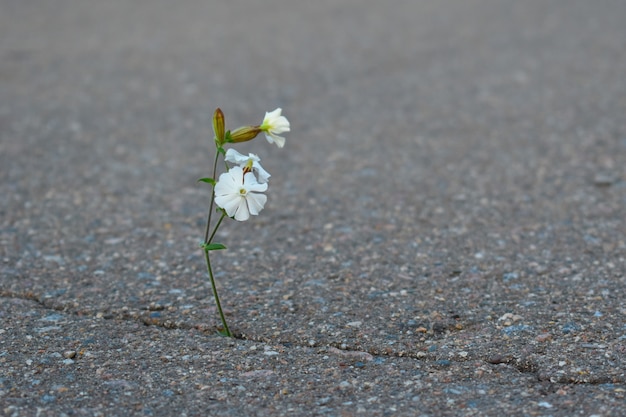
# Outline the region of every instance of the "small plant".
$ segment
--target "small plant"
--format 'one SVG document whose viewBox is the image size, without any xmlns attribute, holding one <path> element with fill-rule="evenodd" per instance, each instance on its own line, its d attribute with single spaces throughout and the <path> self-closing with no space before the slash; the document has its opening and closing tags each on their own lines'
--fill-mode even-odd
<svg viewBox="0 0 626 417">
<path fill-rule="evenodd" d="M 270 174 L 261 167 L 259 157 L 251 153 L 246 156 L 231 148 L 227 150 L 223 146 L 250 141 L 263 131 L 269 143 L 275 143 L 280 149 L 284 146 L 285 138 L 278 135 L 290 131 L 290 123 L 281 113 L 281 108 L 268 112 L 260 125 L 240 127 L 232 131 L 225 129 L 225 121 L 223 112 L 218 108 L 214 111 L 213 120 L 214 140 L 216 147 L 216 153 L 211 177 L 202 178 L 198 181 L 210 184 L 213 188 L 207 217 L 207 221 L 204 239 L 200 245 L 204 254 L 214 297 L 223 327 L 218 333 L 228 337 L 233 336 L 227 324 L 221 305 L 210 260 L 210 252 L 226 249 L 224 245 L 213 240 L 224 219 L 228 217 L 237 221 L 247 221 L 251 215 L 258 215 L 265 205 L 267 198 L 263 193 L 267 191 Z M 224 161 L 225 171 L 216 179 L 218 163 L 221 155 Z M 219 218 L 211 230 L 213 212 L 220 214 Z"/>
</svg>

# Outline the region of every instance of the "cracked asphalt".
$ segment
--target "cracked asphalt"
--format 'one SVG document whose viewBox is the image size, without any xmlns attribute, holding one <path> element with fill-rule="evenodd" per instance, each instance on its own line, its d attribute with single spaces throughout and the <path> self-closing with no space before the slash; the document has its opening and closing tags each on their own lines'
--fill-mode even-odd
<svg viewBox="0 0 626 417">
<path fill-rule="evenodd" d="M 0 414 L 8 416 L 588 416 L 626 415 L 626 155 L 626 3 L 618 0 L 440 1 L 436 2 L 348 0 L 244 2 L 139 0 L 29 2 L 4 0 L 0 5 Z M 195 181 L 210 174 L 213 155 L 211 115 L 218 105 L 225 112 L 227 128 L 260 122 L 265 112 L 280 106 L 292 125 L 283 150 L 259 138 L 236 149 L 257 153 L 272 176 L 265 211 L 246 223 L 227 222 L 217 238 L 229 248 L 213 256 L 219 290 L 235 340 L 216 336 L 218 319 L 198 242 L 203 236 L 210 188 Z"/>
</svg>

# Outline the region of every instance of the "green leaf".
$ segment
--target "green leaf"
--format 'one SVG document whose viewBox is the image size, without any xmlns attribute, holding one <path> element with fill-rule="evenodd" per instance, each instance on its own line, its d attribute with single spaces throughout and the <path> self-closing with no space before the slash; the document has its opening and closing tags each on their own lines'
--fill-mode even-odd
<svg viewBox="0 0 626 417">
<path fill-rule="evenodd" d="M 223 147 L 219 146 L 217 149 L 217 152 L 223 155 L 224 157 L 226 152 Z"/>
<path fill-rule="evenodd" d="M 210 184 L 214 186 L 217 182 L 212 178 L 201 178 L 196 181 L 201 182 L 202 182 Z"/>
<path fill-rule="evenodd" d="M 229 129 L 225 134 L 225 138 L 224 138 L 226 143 L 234 143 L 231 133 Z"/>
<path fill-rule="evenodd" d="M 201 246 L 205 251 L 219 250 L 228 249 L 223 244 L 217 243 L 210 243 L 204 244 L 206 243 L 202 243 Z"/>
</svg>

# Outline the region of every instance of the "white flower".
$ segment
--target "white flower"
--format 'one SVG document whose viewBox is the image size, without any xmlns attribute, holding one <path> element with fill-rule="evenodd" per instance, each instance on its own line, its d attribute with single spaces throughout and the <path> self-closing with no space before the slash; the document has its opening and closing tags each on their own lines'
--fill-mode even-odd
<svg viewBox="0 0 626 417">
<path fill-rule="evenodd" d="M 250 153 L 246 156 L 233 149 L 234 148 L 229 148 L 226 152 L 225 157 L 225 161 L 233 163 L 238 165 L 242 168 L 251 168 L 257 174 L 259 183 L 267 183 L 271 175 L 266 171 L 263 168 L 260 164 L 260 159 L 256 154 Z"/>
<path fill-rule="evenodd" d="M 245 172 L 241 167 L 237 166 L 232 168 L 227 172 L 221 174 L 214 190 L 215 194 L 215 201 L 217 205 L 225 210 L 228 216 L 233 217 L 239 221 L 244 221 L 248 219 L 250 215 L 258 215 L 263 208 L 267 198 L 264 194 L 258 194 L 267 190 L 268 184 L 259 184 L 252 172 Z"/>
<path fill-rule="evenodd" d="M 281 116 L 282 108 L 278 108 L 271 112 L 267 112 L 262 123 L 259 127 L 264 133 L 269 143 L 275 143 L 280 148 L 284 147 L 285 138 L 278 135 L 281 133 L 290 131 L 290 122 L 283 116 Z"/>
</svg>

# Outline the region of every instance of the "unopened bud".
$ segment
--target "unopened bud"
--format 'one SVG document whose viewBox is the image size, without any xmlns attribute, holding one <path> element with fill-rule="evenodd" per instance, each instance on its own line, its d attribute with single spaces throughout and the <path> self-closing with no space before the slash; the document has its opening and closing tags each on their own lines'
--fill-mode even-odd
<svg viewBox="0 0 626 417">
<path fill-rule="evenodd" d="M 214 113 L 213 118 L 213 127 L 215 135 L 215 139 L 217 143 L 221 146 L 225 143 L 225 124 L 224 115 L 220 108 L 217 108 Z"/>
<path fill-rule="evenodd" d="M 244 126 L 236 129 L 230 132 L 230 138 L 233 143 L 245 142 L 253 139 L 262 131 L 258 126 Z"/>
</svg>

